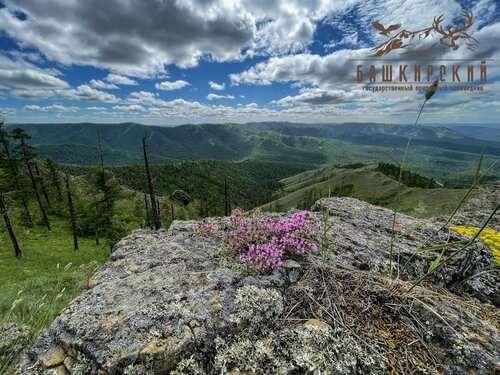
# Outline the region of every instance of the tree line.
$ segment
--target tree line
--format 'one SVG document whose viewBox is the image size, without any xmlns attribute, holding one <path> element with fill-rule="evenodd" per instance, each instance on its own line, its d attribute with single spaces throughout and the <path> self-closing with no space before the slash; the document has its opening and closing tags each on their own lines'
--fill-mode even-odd
<svg viewBox="0 0 500 375">
<path fill-rule="evenodd" d="M 439 186 L 433 178 L 426 177 L 414 172 L 407 170 L 403 169 L 401 182 L 405 185 L 409 187 L 432 188 L 438 188 Z M 400 166 L 395 164 L 387 163 L 378 163 L 376 171 L 380 172 L 393 179 L 399 180 L 400 170 Z"/>
<path fill-rule="evenodd" d="M 138 193 L 126 189 L 110 168 L 106 168 L 100 138 L 97 139 L 99 153 L 98 157 L 99 165 L 87 169 L 85 176 L 70 175 L 65 168 L 50 158 L 39 161 L 37 149 L 30 144 L 30 136 L 21 128 L 16 128 L 9 132 L 5 129 L 5 122 L 0 118 L 0 210 L 16 257 L 20 258 L 23 254 L 21 246 L 16 236 L 15 223 L 25 227 L 44 226 L 47 231 L 52 231 L 52 217 L 67 218 L 73 237 L 73 246 L 76 251 L 79 247 L 78 236 L 94 237 L 97 245 L 102 238 L 111 250 L 115 243 L 126 234 L 124 214 L 117 209 L 118 201 L 137 197 Z M 135 207 L 135 217 L 144 217 L 140 224 L 157 230 L 162 227 L 162 216 L 168 221 L 176 220 L 176 213 L 182 218 L 182 206 L 186 206 L 192 201 L 188 194 L 180 190 L 173 191 L 172 198 L 182 203 L 176 212 L 172 201 L 168 204 L 157 196 L 154 173 L 150 161 L 146 134 L 141 140 L 144 162 L 143 169 L 145 173 L 141 179 L 141 187 L 137 190 L 143 192 L 144 197 L 138 200 L 139 207 Z M 228 179 L 224 177 L 224 198 L 219 207 L 222 207 L 225 215 L 229 215 L 231 208 L 231 199 Z M 200 216 L 209 216 L 209 195 L 196 207 Z M 14 222 L 12 212 L 14 208 L 22 207 L 21 217 Z"/>
</svg>

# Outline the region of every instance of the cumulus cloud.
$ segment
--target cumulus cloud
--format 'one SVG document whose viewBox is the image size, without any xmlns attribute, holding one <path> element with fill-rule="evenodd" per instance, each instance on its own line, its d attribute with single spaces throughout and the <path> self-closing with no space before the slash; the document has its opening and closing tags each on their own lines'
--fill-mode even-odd
<svg viewBox="0 0 500 375">
<path fill-rule="evenodd" d="M 103 82 L 105 81 L 92 79 L 89 83 L 90 86 L 97 89 L 105 89 L 109 90 L 110 89 L 118 89 L 119 87 L 114 84 Z"/>
<path fill-rule="evenodd" d="M 208 82 L 211 89 L 220 91 L 225 89 L 225 83 L 219 84 L 215 82 L 211 81 Z"/>
<path fill-rule="evenodd" d="M 55 98 L 73 100 L 79 101 L 100 102 L 114 103 L 120 101 L 116 96 L 103 91 L 97 90 L 87 85 L 81 85 L 75 88 L 59 90 L 61 89 L 53 90 L 55 89 L 45 90 L 13 90 L 10 92 L 12 96 L 23 99 L 40 100 L 51 99 Z"/>
<path fill-rule="evenodd" d="M 64 98 L 83 101 L 106 102 L 110 103 L 117 102 L 118 98 L 111 94 L 101 91 L 94 89 L 87 85 L 79 85 L 76 89 L 72 89 L 58 92 L 59 96 Z"/>
<path fill-rule="evenodd" d="M 211 101 L 213 100 L 224 99 L 234 99 L 234 96 L 232 95 L 220 95 L 211 93 L 207 95 L 206 98 Z"/>
<path fill-rule="evenodd" d="M 91 111 L 99 112 L 103 112 L 107 111 L 107 108 L 106 107 L 94 106 L 91 106 L 84 108 Z"/>
<path fill-rule="evenodd" d="M 298 95 L 285 97 L 275 102 L 277 105 L 288 106 L 300 104 L 316 104 L 320 105 L 329 104 L 337 104 L 367 101 L 375 101 L 375 95 L 368 91 L 357 89 L 349 91 L 339 90 L 327 90 L 316 88 L 304 88 L 300 90 Z"/>
<path fill-rule="evenodd" d="M 332 12 L 344 9 L 354 1 L 343 1 L 317 0 L 305 2 L 300 0 L 277 1 L 257 0 L 250 1 L 206 0 L 167 1 L 147 0 L 130 0 L 126 2 L 91 0 L 50 2 L 46 0 L 31 1 L 3 0 L 5 8 L 0 9 L 0 26 L 11 37 L 26 46 L 37 49 L 48 58 L 66 65 L 88 65 L 109 69 L 116 73 L 128 76 L 153 76 L 165 73 L 165 66 L 171 64 L 186 67 L 196 66 L 201 58 L 217 61 L 237 60 L 257 54 L 276 55 L 301 51 L 311 44 L 318 22 Z M 15 16 L 16 11 L 20 11 L 27 16 L 22 20 Z"/>
<path fill-rule="evenodd" d="M 10 37 L 27 46 L 38 49 L 48 58 L 66 65 L 89 65 L 110 69 L 119 74 L 130 76 L 150 76 L 165 72 L 164 65 L 175 64 L 183 67 L 194 66 L 202 55 L 209 55 L 216 60 L 223 61 L 239 58 L 242 46 L 248 45 L 254 39 L 256 31 L 256 21 L 252 14 L 240 2 L 192 0 L 178 1 L 132 0 L 125 2 L 92 0 L 51 2 L 43 1 L 26 1 L 4 0 L 6 7 L 0 10 L 0 24 Z M 28 16 L 25 20 L 18 19 L 13 13 L 19 9 Z"/>
<path fill-rule="evenodd" d="M 231 74 L 230 78 L 233 85 L 246 84 L 269 85 L 274 82 L 300 82 L 318 85 L 338 85 L 339 83 L 354 82 L 355 78 L 355 65 L 352 60 L 358 58 L 365 58 L 370 50 L 364 49 L 357 50 L 339 50 L 325 56 L 307 53 L 277 57 L 273 57 L 266 61 L 257 64 L 246 71 L 236 74 Z"/>
<path fill-rule="evenodd" d="M 105 79 L 108 82 L 115 85 L 138 85 L 137 81 L 134 80 L 128 77 L 122 75 L 110 73 Z"/>
<path fill-rule="evenodd" d="M 156 83 L 155 86 L 158 90 L 162 90 L 169 91 L 181 89 L 185 87 L 191 85 L 186 81 L 182 80 L 178 80 L 176 81 L 165 81 L 160 83 Z"/>
<path fill-rule="evenodd" d="M 0 55 L 0 89 L 17 89 L 21 90 L 42 89 L 61 89 L 68 88 L 69 84 L 60 78 L 59 79 L 60 74 L 57 70 L 40 68 L 20 58 L 16 57 L 12 58 L 6 55 Z"/>
<path fill-rule="evenodd" d="M 138 92 L 134 92 L 130 93 L 128 100 L 128 102 L 135 104 L 148 105 L 157 105 L 163 101 L 158 98 L 158 94 L 157 94 L 150 92 L 145 91 L 142 91 Z"/>
<path fill-rule="evenodd" d="M 145 109 L 143 106 L 135 104 L 131 105 L 125 106 L 114 106 L 113 109 L 117 110 L 126 111 L 137 112 L 144 111 Z"/>
<path fill-rule="evenodd" d="M 80 109 L 77 107 L 68 107 L 61 105 L 40 106 L 36 105 L 27 105 L 23 107 L 24 112 L 25 111 L 33 111 L 48 112 L 61 113 L 76 112 Z"/>
</svg>

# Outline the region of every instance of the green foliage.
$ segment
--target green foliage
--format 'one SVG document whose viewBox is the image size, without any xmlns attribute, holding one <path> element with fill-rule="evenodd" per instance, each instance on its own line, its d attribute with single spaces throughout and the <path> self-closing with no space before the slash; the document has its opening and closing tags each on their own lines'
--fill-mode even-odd
<svg viewBox="0 0 500 375">
<path fill-rule="evenodd" d="M 107 243 L 111 248 L 124 234 L 124 227 L 121 222 L 121 218 L 117 208 L 117 201 L 126 197 L 120 182 L 116 179 L 111 171 L 99 167 L 95 167 L 90 171 L 89 178 L 89 182 L 84 193 L 84 199 L 79 200 L 78 212 L 80 212 L 79 227 L 81 235 L 88 236 L 93 236 L 97 239 L 101 237 L 105 238 Z"/>
<path fill-rule="evenodd" d="M 273 199 L 274 192 L 279 191 L 282 186 L 278 181 L 283 178 L 307 170 L 309 165 L 289 163 L 278 163 L 248 160 L 242 162 L 200 161 L 181 162 L 176 164 L 156 165 L 151 168 L 155 179 L 155 187 L 158 195 L 167 197 L 174 191 L 179 189 L 185 191 L 197 202 L 189 205 L 187 210 L 201 212 L 208 206 L 208 216 L 224 215 L 224 177 L 227 176 L 229 192 L 232 207 L 238 207 L 249 209 L 263 204 Z M 146 178 L 143 166 L 135 166 L 113 167 L 109 168 L 118 181 L 126 187 L 138 191 L 144 191 Z M 64 170 L 69 173 L 83 176 L 89 174 L 89 168 L 72 166 L 62 166 Z M 176 209 L 181 216 L 185 211 L 176 205 Z M 190 207 L 197 206 L 195 210 Z"/>
</svg>

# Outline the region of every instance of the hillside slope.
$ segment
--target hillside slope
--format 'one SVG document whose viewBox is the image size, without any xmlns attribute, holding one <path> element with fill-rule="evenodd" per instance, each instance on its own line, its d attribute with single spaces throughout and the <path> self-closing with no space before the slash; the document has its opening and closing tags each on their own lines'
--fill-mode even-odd
<svg viewBox="0 0 500 375">
<path fill-rule="evenodd" d="M 294 176 L 286 178 L 280 181 L 283 185 L 282 196 L 267 204 L 262 206 L 265 210 L 277 211 L 288 210 L 292 208 L 307 209 L 317 198 L 332 196 L 342 196 L 358 198 L 373 204 L 395 209 L 398 186 L 398 182 L 376 170 L 376 166 L 372 165 L 355 168 L 341 168 L 330 165 L 326 165 L 317 169 L 304 172 Z M 427 189 L 402 185 L 400 191 L 401 201 L 397 208 L 400 212 L 419 217 L 428 217 L 451 212 L 457 205 L 465 194 L 466 189 L 457 189 L 443 188 Z"/>
</svg>

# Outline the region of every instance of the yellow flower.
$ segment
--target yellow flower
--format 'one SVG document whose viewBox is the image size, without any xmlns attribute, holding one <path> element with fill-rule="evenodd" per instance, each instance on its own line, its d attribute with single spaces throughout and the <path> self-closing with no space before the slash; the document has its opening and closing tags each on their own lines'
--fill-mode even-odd
<svg viewBox="0 0 500 375">
<path fill-rule="evenodd" d="M 486 228 L 481 232 L 479 237 L 481 241 L 482 241 L 487 245 L 494 256 L 496 265 L 500 265 L 500 233 L 492 229 Z M 480 229 L 476 227 L 454 226 L 450 228 L 457 232 L 464 234 L 468 236 L 475 236 Z"/>
</svg>

